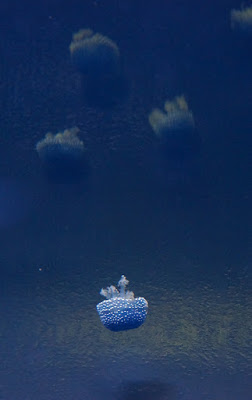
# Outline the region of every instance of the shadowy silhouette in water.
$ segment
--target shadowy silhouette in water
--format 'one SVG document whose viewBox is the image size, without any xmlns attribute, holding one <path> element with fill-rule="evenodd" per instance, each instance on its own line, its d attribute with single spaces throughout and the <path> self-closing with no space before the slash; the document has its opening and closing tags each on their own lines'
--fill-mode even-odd
<svg viewBox="0 0 252 400">
<path fill-rule="evenodd" d="M 66 129 L 64 132 L 60 132 L 55 135 L 51 133 L 47 133 L 44 139 L 41 140 L 37 143 L 36 148 L 39 156 L 43 163 L 49 181 L 56 183 L 76 183 L 86 176 L 90 174 L 90 167 L 86 158 L 84 145 L 77 135 L 79 130 L 76 126 L 70 129 Z"/>
<path fill-rule="evenodd" d="M 194 158 L 199 152 L 201 142 L 199 134 L 196 128 L 193 115 L 189 108 L 184 96 L 178 96 L 171 100 L 166 101 L 164 107 L 165 111 L 158 109 L 154 109 L 149 115 L 149 122 L 159 141 L 160 153 L 170 162 L 175 162 L 179 161 L 182 162 Z"/>
<path fill-rule="evenodd" d="M 250 34 L 251 36 L 252 32 L 252 5 L 247 7 L 243 7 L 240 9 L 232 9 L 230 13 L 231 27 L 235 30 Z"/>
<path fill-rule="evenodd" d="M 199 158 L 201 147 L 201 137 L 195 125 L 193 113 L 189 109 L 184 96 L 182 95 L 166 101 L 164 107 L 164 111 L 157 108 L 152 110 L 149 116 L 149 122 L 156 136 L 157 141 L 152 151 L 154 164 L 153 168 L 157 170 L 158 174 L 163 177 L 166 182 L 170 183 L 185 182 L 192 177 L 197 171 Z"/>
<path fill-rule="evenodd" d="M 90 29 L 81 29 L 73 35 L 71 44 L 69 48 L 72 62 L 77 71 L 82 75 L 83 79 L 82 83 L 83 91 L 86 103 L 92 107 L 97 107 L 106 108 L 114 106 L 118 103 L 120 103 L 128 96 L 129 89 L 128 83 L 122 70 L 119 48 L 115 42 L 109 38 L 99 33 L 95 33 Z"/>
<path fill-rule="evenodd" d="M 177 400 L 177 391 L 175 386 L 156 381 L 150 381 L 142 381 L 132 382 L 125 384 L 120 387 L 119 392 L 117 399 L 120 400 Z"/>
<path fill-rule="evenodd" d="M 93 32 L 91 29 L 80 29 L 79 31 L 73 34 L 71 43 L 69 47 L 72 62 L 76 69 L 81 73 L 95 78 L 97 77 L 109 75 L 116 75 L 120 69 L 120 52 L 116 43 L 108 37 L 101 34 Z"/>
</svg>

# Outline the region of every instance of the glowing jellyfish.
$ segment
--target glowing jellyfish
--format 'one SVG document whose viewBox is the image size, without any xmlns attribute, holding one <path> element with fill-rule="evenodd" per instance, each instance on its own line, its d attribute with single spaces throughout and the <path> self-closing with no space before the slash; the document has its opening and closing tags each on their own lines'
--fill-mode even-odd
<svg viewBox="0 0 252 400">
<path fill-rule="evenodd" d="M 160 142 L 163 151 L 169 158 L 190 157 L 198 148 L 200 142 L 198 134 L 195 128 L 194 118 L 192 113 L 188 108 L 188 106 L 184 96 L 178 96 L 171 101 L 166 101 L 164 106 L 165 112 L 164 112 L 159 109 L 154 109 L 149 116 L 149 122 Z"/>
<path fill-rule="evenodd" d="M 40 158 L 44 164 L 50 178 L 54 180 L 64 181 L 69 180 L 74 181 L 81 176 L 88 166 L 85 156 L 84 144 L 77 136 L 79 129 L 74 127 L 63 132 L 60 132 L 55 135 L 51 133 L 47 133 L 44 139 L 43 139 L 36 144 L 36 149 Z"/>
<path fill-rule="evenodd" d="M 108 329 L 115 332 L 137 328 L 143 324 L 146 318 L 148 310 L 148 303 L 145 298 L 141 297 L 135 298 L 134 293 L 125 289 L 129 282 L 123 274 L 118 283 L 119 290 L 114 286 L 107 287 L 107 289 L 101 289 L 100 294 L 108 299 L 99 303 L 96 307 L 102 323 Z"/>
<path fill-rule="evenodd" d="M 119 59 L 120 55 L 118 47 L 111 39 L 98 33 L 94 33 L 91 29 L 80 29 L 77 33 L 73 34 L 72 41 L 70 45 L 70 52 L 73 64 L 81 73 L 98 77 L 106 75 L 113 75 L 117 73 L 119 68 Z"/>
<path fill-rule="evenodd" d="M 233 29 L 236 29 L 252 34 L 252 6 L 248 6 L 247 8 L 244 8 L 240 10 L 234 9 L 232 9 L 230 15 L 231 21 L 231 25 Z"/>
</svg>

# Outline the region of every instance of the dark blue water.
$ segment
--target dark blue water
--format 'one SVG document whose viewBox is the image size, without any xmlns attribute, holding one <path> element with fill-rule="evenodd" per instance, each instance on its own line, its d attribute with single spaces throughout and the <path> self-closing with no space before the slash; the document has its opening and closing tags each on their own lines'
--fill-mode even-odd
<svg viewBox="0 0 252 400">
<path fill-rule="evenodd" d="M 251 180 L 251 33 L 231 28 L 230 9 L 241 9 L 241 3 L 235 0 L 130 1 L 17 1 L 11 0 L 0 5 L 0 250 L 0 400 L 34 399 L 95 400 L 176 400 L 250 400 L 252 391 L 251 384 Z M 109 332 L 100 322 L 95 305 L 103 300 L 99 294 L 101 288 L 118 282 L 123 273 L 130 280 L 129 289 L 148 300 L 149 312 L 145 323 L 138 329 L 122 332 Z M 148 121 L 149 114 L 155 108 L 162 110 L 165 101 L 184 94 L 193 115 L 200 145 L 185 154 L 184 142 L 175 141 L 177 151 L 172 159 L 163 150 Z M 90 28 L 112 39 L 120 49 L 120 73 L 112 76 L 81 74 L 71 62 L 69 47 L 72 37 L 80 28 Z M 55 172 L 42 163 L 35 149 L 36 144 L 47 132 L 58 133 L 76 126 L 80 129 L 79 137 L 85 146 L 85 172 L 71 168 L 71 158 L 61 167 L 62 157 Z"/>
</svg>

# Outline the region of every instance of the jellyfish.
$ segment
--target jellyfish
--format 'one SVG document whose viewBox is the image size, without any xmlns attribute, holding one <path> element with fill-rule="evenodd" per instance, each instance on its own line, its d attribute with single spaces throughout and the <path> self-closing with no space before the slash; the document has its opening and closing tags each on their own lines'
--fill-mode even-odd
<svg viewBox="0 0 252 400">
<path fill-rule="evenodd" d="M 178 96 L 171 101 L 166 101 L 164 106 L 165 112 L 164 112 L 159 109 L 154 109 L 149 116 L 149 122 L 159 141 L 162 150 L 165 155 L 171 159 L 175 159 L 191 157 L 198 148 L 199 144 L 199 137 L 195 127 L 194 118 L 192 112 L 188 109 L 188 105 L 184 96 Z"/>
<path fill-rule="evenodd" d="M 49 178 L 55 181 L 63 182 L 70 181 L 74 182 L 83 175 L 83 173 L 88 171 L 88 164 L 85 155 L 84 143 L 79 139 L 77 135 L 80 130 L 76 127 L 73 128 L 65 130 L 54 135 L 51 133 L 47 133 L 44 139 L 40 140 L 36 145 L 36 150 L 46 169 Z"/>
<path fill-rule="evenodd" d="M 145 298 L 141 297 L 135 298 L 133 292 L 125 289 L 129 282 L 123 274 L 118 283 L 119 291 L 113 284 L 105 289 L 101 289 L 100 294 L 107 299 L 99 303 L 96 307 L 102 323 L 107 329 L 115 332 L 138 328 L 143 324 L 146 318 L 148 310 L 148 303 Z"/>
<path fill-rule="evenodd" d="M 125 99 L 128 94 L 128 83 L 125 75 L 122 70 L 122 66 L 120 60 L 120 52 L 116 43 L 109 38 L 99 33 L 95 33 L 90 29 L 80 29 L 77 33 L 73 34 L 72 41 L 70 45 L 70 53 L 73 65 L 82 75 L 82 79 L 83 93 L 86 101 L 89 106 L 107 108 L 115 105 Z"/>
<path fill-rule="evenodd" d="M 72 41 L 70 45 L 70 51 L 72 62 L 79 72 L 86 74 L 90 77 L 96 76 L 112 75 L 117 74 L 119 67 L 119 61 L 120 53 L 117 44 L 109 38 L 98 33 L 94 33 L 91 29 L 80 29 L 77 33 L 73 34 Z"/>
<path fill-rule="evenodd" d="M 233 29 L 237 29 L 251 34 L 252 32 L 252 5 L 247 7 L 240 10 L 234 9 L 232 9 L 230 14 L 231 22 L 231 26 Z"/>
<path fill-rule="evenodd" d="M 149 115 L 149 122 L 155 134 L 157 140 L 152 149 L 151 157 L 152 163 L 152 168 L 153 172 L 157 173 L 162 182 L 173 184 L 190 183 L 199 177 L 200 170 L 198 165 L 201 146 L 201 138 L 196 128 L 193 114 L 189 109 L 185 97 L 182 95 L 171 100 L 167 100 L 164 105 L 164 111 L 156 108 Z"/>
</svg>

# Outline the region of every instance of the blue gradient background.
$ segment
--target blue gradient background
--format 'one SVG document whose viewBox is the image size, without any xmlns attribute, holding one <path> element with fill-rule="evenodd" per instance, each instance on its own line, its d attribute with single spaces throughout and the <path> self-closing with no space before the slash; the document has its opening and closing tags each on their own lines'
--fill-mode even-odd
<svg viewBox="0 0 252 400">
<path fill-rule="evenodd" d="M 20 1 L 8 0 L 0 4 L 0 108 L 0 196 L 0 261 L 1 274 L 0 339 L 0 399 L 121 400 L 162 399 L 177 400 L 249 400 L 251 396 L 251 177 L 250 160 L 251 136 L 251 37 L 231 30 L 229 16 L 231 8 L 240 8 L 240 2 L 232 0 L 116 1 Z M 81 78 L 70 63 L 69 48 L 72 33 L 83 27 L 89 27 L 108 36 L 118 44 L 122 55 L 123 69 L 129 83 L 129 96 L 123 103 L 107 109 L 88 107 L 83 96 Z M 153 153 L 155 138 L 148 122 L 148 115 L 154 106 L 162 108 L 165 100 L 184 92 L 202 138 L 202 153 L 194 171 L 164 171 Z M 80 137 L 85 143 L 92 170 L 91 176 L 74 185 L 55 185 L 48 182 L 35 150 L 36 143 L 49 131 L 56 132 L 76 125 L 81 129 Z M 122 274 L 126 275 L 136 296 L 143 296 L 149 301 L 149 312 L 145 324 L 135 331 L 112 333 L 103 328 L 96 310 L 100 288 L 117 281 Z"/>
</svg>

